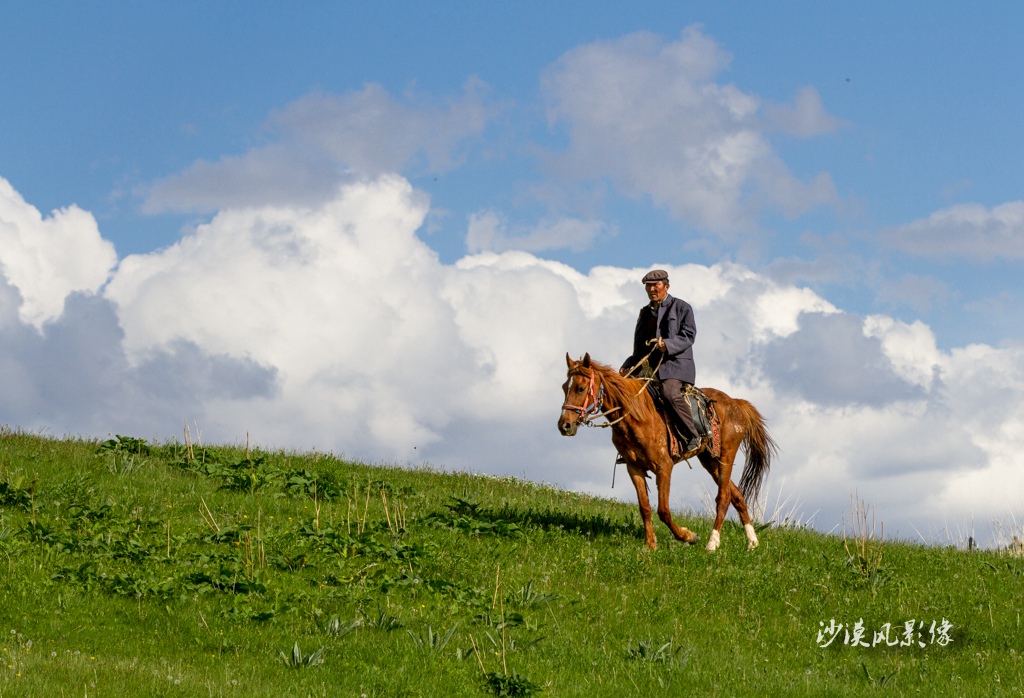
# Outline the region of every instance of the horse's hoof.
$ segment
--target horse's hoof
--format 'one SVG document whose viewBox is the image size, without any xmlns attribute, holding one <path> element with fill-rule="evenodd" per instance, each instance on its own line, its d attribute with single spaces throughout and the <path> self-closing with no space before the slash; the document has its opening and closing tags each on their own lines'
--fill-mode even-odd
<svg viewBox="0 0 1024 698">
<path fill-rule="evenodd" d="M 720 532 L 714 529 L 710 535 L 709 540 L 706 546 L 706 551 L 710 553 L 715 552 L 718 548 L 720 544 Z"/>
<path fill-rule="evenodd" d="M 755 550 L 759 545 L 759 541 L 757 537 L 756 532 L 752 524 L 749 523 L 744 525 L 744 527 L 748 541 L 747 551 Z"/>
</svg>

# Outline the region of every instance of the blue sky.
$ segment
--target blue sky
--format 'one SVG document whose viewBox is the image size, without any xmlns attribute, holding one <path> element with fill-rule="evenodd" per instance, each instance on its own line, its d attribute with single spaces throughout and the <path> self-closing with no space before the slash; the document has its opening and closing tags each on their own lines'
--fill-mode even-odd
<svg viewBox="0 0 1024 698">
<path fill-rule="evenodd" d="M 309 93 L 344 94 L 377 83 L 398 101 L 429 106 L 460 98 L 469 79 L 482 80 L 482 100 L 497 112 L 480 136 L 462 145 L 462 163 L 442 172 L 410 164 L 405 174 L 448 213 L 429 243 L 450 261 L 464 254 L 465 216 L 483 208 L 499 208 L 511 223 L 532 224 L 545 208 L 528 190 L 547 181 L 536 148 L 558 151 L 566 142 L 565 123 L 549 125 L 540 83 L 544 70 L 575 46 L 648 30 L 671 42 L 688 26 L 697 24 L 732 58 L 715 78 L 764 100 L 785 104 L 808 85 L 816 90 L 825 109 L 844 124 L 833 132 L 808 138 L 771 133 L 771 145 L 794 174 L 805 179 L 823 171 L 831 176 L 843 205 L 789 219 L 764 215 L 758 237 L 769 242 L 755 253 L 735 243 L 702 253 L 684 245 L 702 234 L 699 224 L 666 215 L 665 207 L 608 190 L 587 202 L 618 234 L 584 251 L 553 251 L 548 254 L 578 268 L 609 263 L 642 265 L 661 251 L 707 263 L 725 255 L 763 268 L 778 258 L 812 260 L 830 252 L 801 243 L 800 234 L 842 235 L 847 253 L 888 279 L 908 273 L 942 286 L 940 296 L 962 309 L 954 322 L 944 301 L 921 301 L 912 309 L 891 294 L 880 300 L 867 271 L 857 279 L 802 279 L 863 312 L 879 307 L 908 319 L 923 312 L 947 347 L 968 337 L 989 342 L 1021 337 L 1011 309 L 1021 300 L 1015 265 L 996 261 L 966 269 L 949 262 L 895 255 L 874 245 L 873 234 L 960 202 L 994 206 L 1019 197 L 1024 151 L 1017 131 L 1024 120 L 1024 53 L 1018 49 L 1024 11 L 1017 3 L 996 3 L 983 9 L 952 3 L 871 3 L 837 8 L 808 3 L 716 3 L 707 7 L 687 3 L 576 5 L 447 3 L 442 7 L 401 3 L 321 3 L 299 12 L 234 3 L 179 5 L 104 3 L 6 6 L 0 60 L 3 175 L 41 211 L 76 203 L 96 215 L 121 255 L 173 243 L 193 216 L 140 214 L 140 190 L 200 159 L 214 161 L 275 140 L 268 116 Z"/>
<path fill-rule="evenodd" d="M 519 435 L 528 440 L 554 418 L 548 384 L 522 395 L 507 374 L 554 371 L 565 350 L 615 363 L 627 347 L 639 292 L 624 281 L 654 264 L 672 267 L 678 295 L 700 297 L 698 324 L 744 350 L 698 352 L 699 375 L 762 398 L 794 446 L 778 472 L 791 479 L 837 457 L 842 478 L 816 481 L 799 495 L 831 528 L 852 488 L 876 482 L 893 505 L 927 473 L 946 488 L 931 503 L 962 520 L 982 499 L 950 500 L 969 472 L 1012 472 L 1020 427 L 1014 403 L 1021 374 L 1024 237 L 1024 50 L 1024 8 L 1018 3 L 770 3 L 382 3 L 306 3 L 298 10 L 241 3 L 8 3 L 0 11 L 0 176 L 10 188 L 0 215 L 0 263 L 10 301 L 8 376 L 25 387 L 0 403 L 0 421 L 62 433 L 113 431 L 130 426 L 160 439 L 179 433 L 181 420 L 204 418 L 211 437 L 230 439 L 263 427 L 266 443 L 298 448 L 325 447 L 373 459 L 417 460 L 517 474 L 604 493 L 589 458 L 607 459 L 608 443 L 541 441 L 529 455 L 486 460 L 503 439 L 498 417 L 471 413 L 472 433 L 458 427 L 466 406 L 487 389 L 523 403 Z M 300 337 L 309 327 L 340 320 L 390 332 L 389 321 L 351 310 L 374 299 L 356 283 L 375 265 L 401 273 L 383 303 L 403 318 L 392 342 L 406 348 L 464 357 L 471 394 L 437 413 L 427 408 L 435 383 L 418 376 L 397 425 L 402 439 L 365 427 L 332 434 L 328 421 L 304 435 L 295 415 L 304 358 L 290 352 L 284 325 Z M 345 399 L 325 392 L 325 412 L 337 418 L 374 410 L 354 385 L 390 391 L 394 384 L 357 367 L 370 346 L 307 330 L 349 348 L 316 366 L 346 387 Z M 349 231 L 371 221 L 393 232 L 384 251 L 355 232 L 344 255 L 296 263 L 290 278 L 264 249 L 319 250 L 315 210 Z M 989 373 L 962 388 L 997 385 L 999 396 L 964 403 L 972 416 L 993 410 L 996 437 L 958 418 L 951 387 L 983 367 Z M 893 455 L 909 437 L 932 442 L 935 429 L 956 440 L 935 461 L 965 449 L 961 465 L 922 466 L 920 454 Z M 878 456 L 900 486 L 857 464 L 856 450 L 889 429 L 893 443 Z M 833 435 L 856 422 L 845 456 L 815 446 L 793 414 Z M 82 383 L 76 400 L 46 382 L 54 369 L 38 357 L 60 357 L 67 384 Z M 112 389 L 89 384 L 87 356 L 104 356 Z M 434 295 L 444 306 L 419 309 L 438 323 L 422 328 L 404 307 Z M 193 387 L 169 394 L 165 382 L 188 365 Z M 556 452 L 573 462 L 550 476 L 538 461 Z M 490 314 L 516 315 L 516 333 L 490 326 Z M 238 316 L 266 317 L 264 325 L 233 333 Z M 573 288 L 572 296 L 543 295 L 554 277 Z M 913 526 L 942 530 L 944 523 L 922 512 Z M 527 352 L 521 332 L 551 332 Z M 258 279 L 306 294 L 264 293 Z M 584 317 L 575 336 L 566 329 L 574 307 Z M 81 396 L 104 389 L 101 410 Z M 1019 478 L 1008 488 L 1018 503 L 1024 495 Z M 491 314 L 467 309 L 490 298 Z M 269 219 L 289 234 L 265 233 Z M 339 266 L 318 276 L 327 258 Z"/>
</svg>

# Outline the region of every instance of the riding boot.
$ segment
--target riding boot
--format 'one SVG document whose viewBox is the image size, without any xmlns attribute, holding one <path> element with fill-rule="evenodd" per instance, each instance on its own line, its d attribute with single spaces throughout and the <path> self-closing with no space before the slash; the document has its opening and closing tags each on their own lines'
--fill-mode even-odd
<svg viewBox="0 0 1024 698">
<path fill-rule="evenodd" d="M 688 453 L 698 449 L 701 443 L 701 439 L 695 427 L 689 402 L 685 394 L 685 387 L 691 384 L 675 379 L 667 379 L 662 381 L 663 397 L 670 406 L 682 436 L 687 442 L 683 450 Z"/>
</svg>

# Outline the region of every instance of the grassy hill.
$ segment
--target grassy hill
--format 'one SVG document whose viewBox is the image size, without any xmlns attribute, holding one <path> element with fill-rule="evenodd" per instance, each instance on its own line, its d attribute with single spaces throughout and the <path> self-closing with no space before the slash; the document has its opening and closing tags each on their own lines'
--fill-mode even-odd
<svg viewBox="0 0 1024 698">
<path fill-rule="evenodd" d="M 0 442 L 0 696 L 115 695 L 252 696 L 400 696 L 861 695 L 874 692 L 931 695 L 1018 695 L 1024 692 L 1024 558 L 860 538 L 849 541 L 805 530 L 765 528 L 760 549 L 747 553 L 742 529 L 727 522 L 722 550 L 713 555 L 678 544 L 658 522 L 659 551 L 645 551 L 636 507 L 504 478 L 372 467 L 317 453 L 304 454 L 176 444 L 151 445 L 129 438 L 100 441 L 50 439 L 4 429 Z M 683 514 L 681 523 L 707 537 L 710 521 Z"/>
</svg>

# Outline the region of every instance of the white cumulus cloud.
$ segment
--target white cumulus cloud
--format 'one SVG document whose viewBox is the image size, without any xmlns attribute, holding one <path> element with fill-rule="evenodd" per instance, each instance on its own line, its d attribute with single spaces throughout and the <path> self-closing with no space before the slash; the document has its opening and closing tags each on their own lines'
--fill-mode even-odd
<svg viewBox="0 0 1024 698">
<path fill-rule="evenodd" d="M 963 204 L 938 211 L 923 219 L 882 231 L 880 238 L 886 244 L 911 254 L 929 258 L 950 259 L 966 258 L 976 262 L 989 262 L 997 259 L 1018 260 L 1024 259 L 1024 201 L 1012 201 L 990 208 L 977 204 Z"/>
<path fill-rule="evenodd" d="M 809 137 L 831 132 L 845 125 L 843 121 L 831 115 L 825 110 L 818 92 L 811 86 L 806 86 L 797 93 L 793 106 L 783 105 L 768 105 L 765 109 L 765 123 L 769 128 L 801 137 Z"/>
<path fill-rule="evenodd" d="M 835 203 L 838 199 L 832 180 L 825 172 L 805 183 L 793 175 L 775 153 L 765 134 L 774 129 L 808 137 L 835 128 L 838 122 L 825 112 L 813 87 L 799 92 L 794 108 L 769 105 L 733 85 L 716 82 L 717 74 L 727 66 L 731 57 L 696 27 L 688 27 L 677 41 L 666 42 L 654 34 L 638 33 L 615 40 L 594 42 L 569 51 L 547 70 L 542 81 L 552 124 L 568 124 L 569 150 L 551 158 L 554 168 L 577 178 L 607 177 L 623 192 L 631 196 L 648 196 L 675 216 L 714 231 L 726 232 L 752 224 L 755 215 L 767 206 L 795 216 L 817 205 Z M 767 105 L 767 118 L 760 114 Z"/>
<path fill-rule="evenodd" d="M 396 99 L 377 83 L 340 95 L 316 92 L 301 97 L 269 117 L 268 127 L 273 134 L 272 143 L 212 162 L 200 160 L 183 171 L 156 182 L 146 190 L 143 210 L 151 214 L 165 211 L 212 212 L 222 209 L 262 205 L 316 205 L 331 197 L 340 182 L 410 169 L 425 172 L 447 171 L 462 158 L 465 142 L 479 136 L 498 108 L 487 103 L 485 85 L 477 79 L 468 80 L 463 95 L 442 104 L 424 97 L 408 94 L 406 102 Z"/>
<path fill-rule="evenodd" d="M 19 294 L 18 315 L 21 320 L 38 328 L 61 314 L 66 297 L 73 292 L 95 292 L 104 284 L 117 260 L 113 244 L 102 238 L 94 217 L 89 213 L 73 205 L 53 212 L 45 218 L 37 209 L 26 202 L 7 180 L 0 178 L 0 273 Z"/>
<path fill-rule="evenodd" d="M 492 211 L 487 211 L 469 216 L 466 246 L 470 253 L 489 251 L 499 252 L 515 249 L 536 252 L 545 250 L 566 248 L 577 251 L 589 248 L 595 240 L 605 232 L 608 227 L 601 221 L 587 221 L 571 218 L 561 218 L 557 220 L 545 221 L 530 227 L 528 231 L 513 233 L 506 232 L 507 225 L 498 214 Z"/>
</svg>

